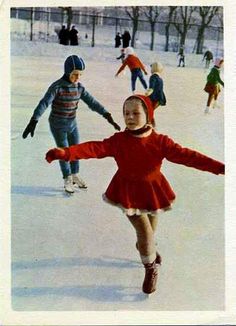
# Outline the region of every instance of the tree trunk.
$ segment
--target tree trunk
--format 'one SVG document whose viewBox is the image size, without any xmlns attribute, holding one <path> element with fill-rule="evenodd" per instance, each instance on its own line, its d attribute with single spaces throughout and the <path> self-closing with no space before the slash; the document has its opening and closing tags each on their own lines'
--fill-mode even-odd
<svg viewBox="0 0 236 326">
<path fill-rule="evenodd" d="M 31 16 L 30 31 L 30 41 L 33 41 L 33 27 L 35 15 L 35 8 L 32 7 L 31 10 Z"/>
<path fill-rule="evenodd" d="M 95 45 L 95 29 L 96 21 L 96 17 L 95 14 L 92 18 L 92 34 L 91 47 L 94 47 Z"/>
<path fill-rule="evenodd" d="M 135 47 L 135 36 L 138 29 L 138 20 L 133 20 L 133 28 L 132 32 L 131 45 L 133 47 Z"/>
<path fill-rule="evenodd" d="M 70 7 L 66 9 L 67 17 L 67 29 L 70 30 L 73 16 L 73 13 L 71 7 Z"/>
<path fill-rule="evenodd" d="M 180 46 L 184 46 L 185 44 L 186 36 L 186 32 L 185 31 L 181 33 L 180 36 Z"/>
<path fill-rule="evenodd" d="M 198 31 L 197 42 L 196 54 L 201 54 L 203 53 L 204 37 L 204 28 L 205 27 L 201 26 Z"/>
<path fill-rule="evenodd" d="M 155 23 L 152 23 L 151 26 L 151 37 L 150 50 L 153 51 L 154 50 L 154 46 L 155 34 Z"/>
<path fill-rule="evenodd" d="M 166 39 L 165 48 L 165 52 L 168 52 L 169 50 L 169 32 L 170 24 L 166 24 L 165 27 L 165 35 Z"/>
</svg>

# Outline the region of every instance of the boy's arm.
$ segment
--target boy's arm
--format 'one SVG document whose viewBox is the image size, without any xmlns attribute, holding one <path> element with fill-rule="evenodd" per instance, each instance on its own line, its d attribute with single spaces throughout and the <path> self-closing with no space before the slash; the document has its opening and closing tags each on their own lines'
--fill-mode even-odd
<svg viewBox="0 0 236 326">
<path fill-rule="evenodd" d="M 51 104 L 55 97 L 57 92 L 57 87 L 56 87 L 53 85 L 51 85 L 48 89 L 44 96 L 40 101 L 34 111 L 33 114 L 32 118 L 36 120 L 40 120 L 39 119 L 48 107 Z"/>
<path fill-rule="evenodd" d="M 87 104 L 90 109 L 98 113 L 104 117 L 109 123 L 113 125 L 116 130 L 120 130 L 120 128 L 118 124 L 116 124 L 111 115 L 104 107 L 104 106 L 97 101 L 91 94 L 84 89 L 81 95 L 81 99 Z"/>
<path fill-rule="evenodd" d="M 44 112 L 47 108 L 52 102 L 57 92 L 57 88 L 52 85 L 51 85 L 35 109 L 31 118 L 28 124 L 23 132 L 22 136 L 24 139 L 27 138 L 28 134 L 30 133 L 32 138 L 34 136 L 34 132 L 39 119 Z"/>
<path fill-rule="evenodd" d="M 166 159 L 174 163 L 181 164 L 186 166 L 195 168 L 199 170 L 206 171 L 216 174 L 224 174 L 225 170 L 225 165 L 221 162 L 215 160 L 201 153 L 191 149 L 182 147 L 182 146 L 176 143 L 171 139 L 167 136 L 164 136 L 163 143 L 163 147 L 164 149 L 163 154 Z"/>
</svg>

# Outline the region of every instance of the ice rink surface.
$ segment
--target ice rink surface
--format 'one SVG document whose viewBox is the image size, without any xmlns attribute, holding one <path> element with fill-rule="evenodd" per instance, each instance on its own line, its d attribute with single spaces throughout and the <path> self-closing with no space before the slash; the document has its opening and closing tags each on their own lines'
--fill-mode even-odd
<svg viewBox="0 0 236 326">
<path fill-rule="evenodd" d="M 224 257 L 224 177 L 211 174 L 164 161 L 162 170 L 172 186 L 177 196 L 172 210 L 160 214 L 156 238 L 164 262 L 159 270 L 158 290 L 147 300 L 141 292 L 144 270 L 135 247 L 135 232 L 125 216 L 120 210 L 103 202 L 101 197 L 116 169 L 114 159 L 90 160 L 81 161 L 81 176 L 89 186 L 87 191 L 80 190 L 70 197 L 64 194 L 62 178 L 57 161 L 49 165 L 44 159 L 46 151 L 55 145 L 49 130 L 48 119 L 50 108 L 42 116 L 36 128 L 35 136 L 23 140 L 21 135 L 31 116 L 34 109 L 50 84 L 63 75 L 63 62 L 69 54 L 81 55 L 87 66 L 81 81 L 89 92 L 111 112 L 115 120 L 124 128 L 122 113 L 123 102 L 130 94 L 130 71 L 113 78 L 120 64 L 115 58 L 120 54 L 118 49 L 84 48 L 66 49 L 57 44 L 34 45 L 17 41 L 12 47 L 11 68 L 11 219 L 12 235 L 12 309 L 20 311 L 136 311 L 215 311 L 224 309 Z M 204 114 L 207 96 L 203 90 L 207 73 L 204 69 L 201 56 L 187 55 L 185 68 L 177 68 L 176 53 L 158 54 L 139 50 L 138 55 L 147 67 L 154 60 L 160 60 L 165 68 L 162 75 L 168 104 L 155 113 L 157 131 L 168 135 L 182 145 L 199 151 L 218 160 L 224 161 L 224 96 L 222 91 L 219 98 L 220 108 L 215 109 L 208 115 Z M 113 134 L 115 130 L 100 115 L 90 110 L 80 101 L 77 116 L 81 141 L 100 140 Z M 143 93 L 142 85 L 137 81 L 137 89 Z"/>
</svg>

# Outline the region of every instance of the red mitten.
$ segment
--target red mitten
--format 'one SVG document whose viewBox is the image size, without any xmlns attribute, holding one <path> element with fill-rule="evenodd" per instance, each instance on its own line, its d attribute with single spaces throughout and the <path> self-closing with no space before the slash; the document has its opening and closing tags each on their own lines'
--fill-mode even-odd
<svg viewBox="0 0 236 326">
<path fill-rule="evenodd" d="M 225 166 L 223 163 L 222 166 L 220 169 L 219 174 L 221 174 L 225 175 Z"/>
<path fill-rule="evenodd" d="M 56 148 L 49 150 L 46 154 L 45 160 L 46 159 L 48 163 L 50 163 L 54 160 L 66 160 L 68 155 L 67 156 L 67 151 L 65 149 L 61 148 Z"/>
</svg>

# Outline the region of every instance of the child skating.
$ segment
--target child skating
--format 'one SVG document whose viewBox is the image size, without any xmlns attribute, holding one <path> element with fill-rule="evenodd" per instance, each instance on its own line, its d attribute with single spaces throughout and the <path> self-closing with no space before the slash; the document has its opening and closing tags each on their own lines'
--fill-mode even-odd
<svg viewBox="0 0 236 326">
<path fill-rule="evenodd" d="M 206 60 L 205 61 L 205 69 L 208 69 L 210 65 L 211 61 L 213 61 L 213 53 L 209 50 L 207 50 L 204 54 L 202 61 Z"/>
<path fill-rule="evenodd" d="M 177 55 L 177 56 L 179 59 L 178 68 L 179 66 L 180 68 L 182 63 L 182 67 L 185 67 L 185 59 L 184 48 L 182 47 L 180 47 L 179 51 Z"/>
<path fill-rule="evenodd" d="M 123 106 L 123 114 L 126 127 L 124 131 L 117 133 L 110 137 L 101 141 L 91 141 L 64 148 L 55 148 L 48 151 L 46 155 L 46 160 L 50 163 L 54 160 L 58 160 L 73 161 L 77 159 L 83 159 L 113 157 L 118 165 L 118 169 L 111 181 L 103 197 L 105 201 L 122 209 L 133 226 L 136 232 L 137 238 L 137 242 L 136 246 L 139 251 L 141 260 L 145 269 L 145 275 L 142 287 L 143 292 L 149 294 L 155 291 L 157 282 L 158 272 L 158 267 L 161 262 L 161 258 L 155 247 L 154 235 L 157 225 L 157 215 L 159 210 L 169 210 L 176 196 L 165 176 L 161 172 L 161 166 L 164 159 L 174 163 L 180 164 L 216 174 L 224 174 L 224 164 L 193 150 L 183 147 L 175 142 L 166 135 L 160 134 L 153 130 L 154 110 L 150 98 L 143 95 L 133 95 L 126 99 Z"/>
<path fill-rule="evenodd" d="M 207 77 L 207 82 L 204 89 L 208 94 L 208 98 L 206 107 L 204 113 L 209 113 L 212 104 L 212 108 L 214 108 L 218 106 L 217 101 L 220 90 L 221 90 L 220 85 L 224 86 L 224 82 L 221 80 L 220 75 L 220 70 L 223 65 L 224 61 L 222 58 L 216 58 L 214 63 L 214 67 L 211 70 Z"/>
<path fill-rule="evenodd" d="M 46 93 L 35 109 L 29 123 L 28 124 L 23 133 L 23 138 L 27 137 L 30 132 L 32 138 L 39 119 L 47 108 L 51 105 L 51 110 L 49 120 L 50 129 L 55 141 L 56 145 L 60 147 L 64 147 L 77 144 L 79 143 L 79 132 L 76 120 L 76 114 L 78 103 L 80 99 L 87 104 L 89 108 L 103 116 L 107 121 L 113 125 L 115 129 L 120 130 L 120 127 L 114 122 L 110 113 L 94 98 L 86 91 L 84 86 L 79 81 L 85 66 L 83 59 L 75 55 L 71 55 L 65 60 L 64 67 L 64 75 L 59 79 L 50 85 Z M 69 193 L 74 193 L 74 185 L 80 188 L 87 188 L 86 184 L 79 175 L 79 161 L 67 162 L 62 160 L 59 162 L 64 182 L 64 190 Z"/>
<path fill-rule="evenodd" d="M 116 57 L 117 60 L 121 60 L 122 64 L 124 63 L 125 57 L 125 49 L 122 48 L 120 51 L 120 56 Z"/>
<path fill-rule="evenodd" d="M 154 109 L 158 107 L 159 106 L 165 106 L 166 104 L 166 99 L 163 88 L 163 80 L 160 75 L 163 70 L 163 66 L 159 62 L 155 62 L 151 64 L 151 75 L 149 81 L 149 88 L 145 94 L 147 96 L 149 96 L 153 104 Z"/>
<path fill-rule="evenodd" d="M 136 81 L 138 77 L 140 81 L 144 88 L 145 89 L 149 88 L 148 87 L 143 75 L 142 70 L 146 76 L 148 74 L 143 64 L 140 60 L 135 54 L 133 48 L 129 47 L 125 49 L 125 59 L 123 63 L 115 75 L 116 78 L 126 66 L 128 66 L 131 72 L 131 86 L 132 92 L 134 95 L 136 87 Z"/>
</svg>

